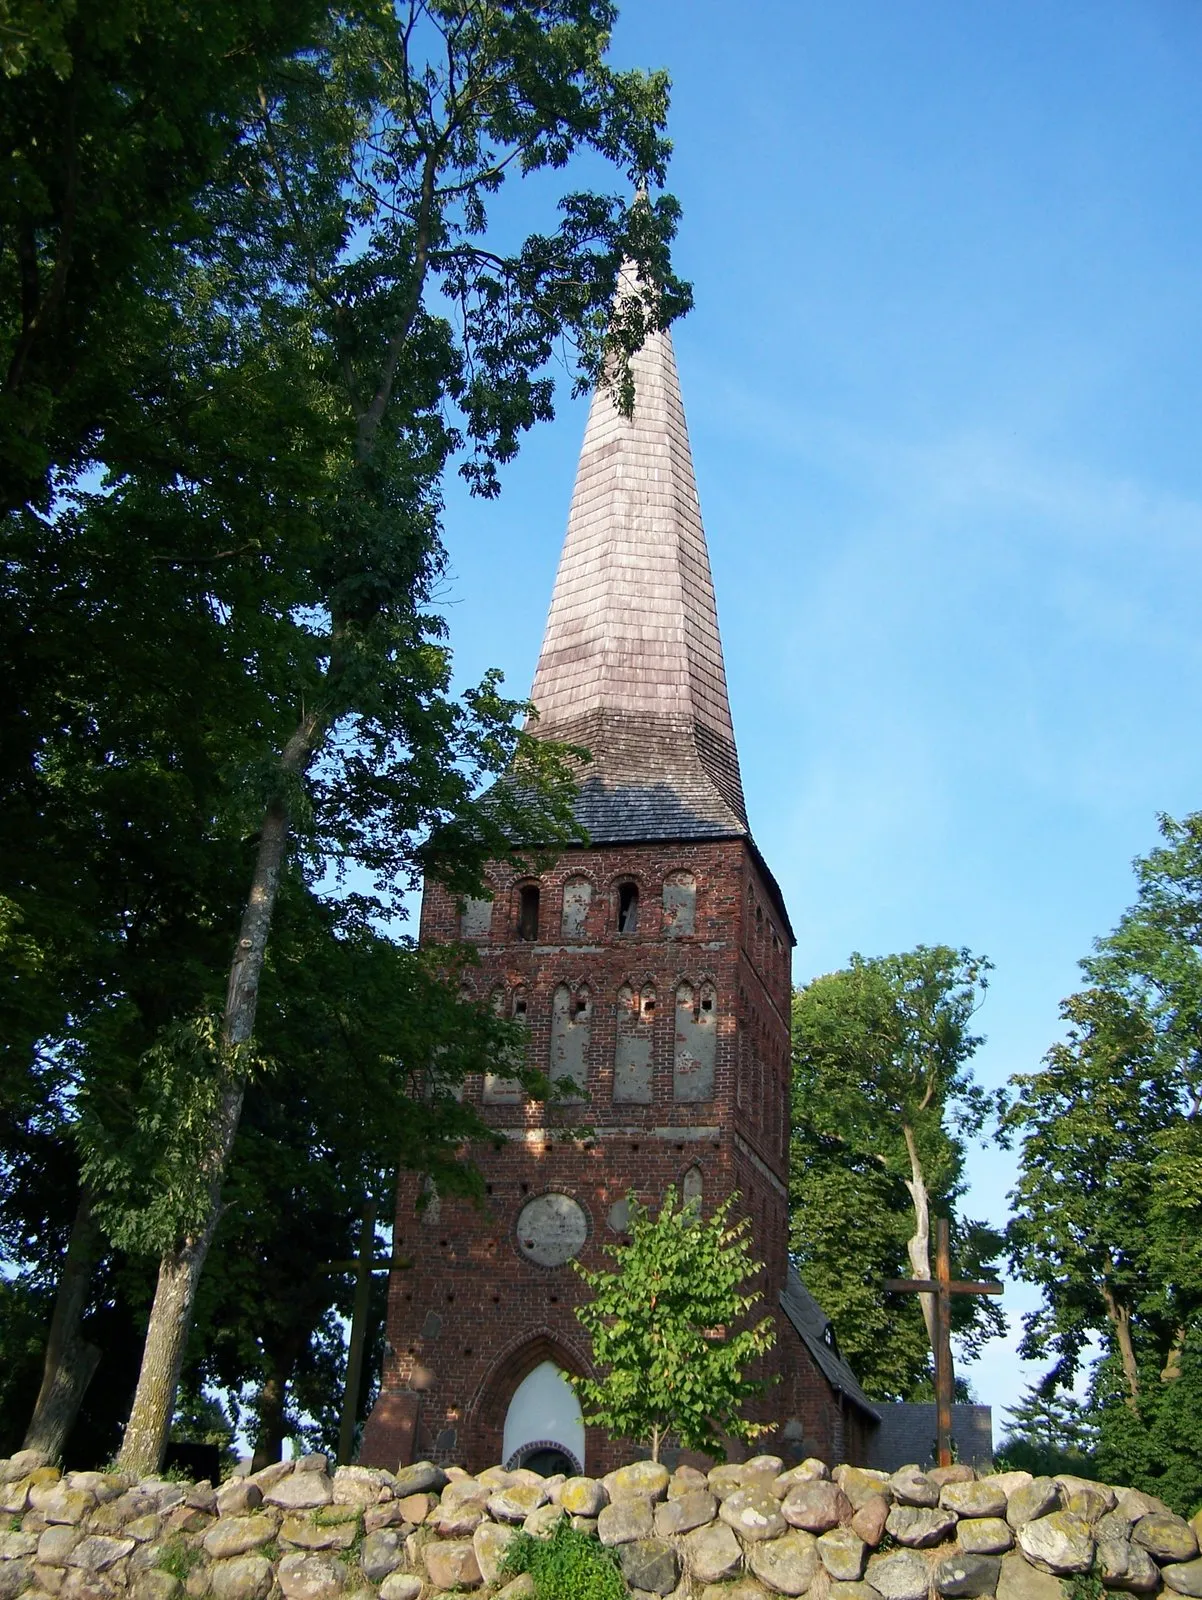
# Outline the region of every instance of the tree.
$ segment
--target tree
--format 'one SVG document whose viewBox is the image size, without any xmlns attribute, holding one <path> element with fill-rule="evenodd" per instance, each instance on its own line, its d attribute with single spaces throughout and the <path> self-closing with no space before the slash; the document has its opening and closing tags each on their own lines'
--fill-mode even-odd
<svg viewBox="0 0 1202 1600">
<path fill-rule="evenodd" d="M 1202 1177 L 1202 1003 L 1202 815 L 1159 821 L 1165 843 L 1136 861 L 1138 900 L 1081 965 L 1091 985 L 1062 1002 L 1066 1036 L 1050 1048 L 1039 1071 L 1013 1079 L 1018 1092 L 1007 1119 L 1020 1136 L 1020 1169 L 1006 1241 L 1014 1268 L 1041 1287 L 1044 1304 L 1026 1320 L 1022 1353 L 1055 1359 L 1044 1384 L 1069 1387 L 1096 1340 L 1104 1352 L 1093 1370 L 1089 1416 L 1098 1429 L 1098 1470 L 1146 1488 L 1181 1508 L 1190 1508 L 1202 1492 L 1195 1445 L 1202 1434 Z"/>
<path fill-rule="evenodd" d="M 1038 1476 L 1054 1476 L 1059 1473 L 1070 1473 L 1087 1477 L 1097 1476 L 1097 1469 L 1091 1454 L 1097 1439 L 1097 1432 L 1081 1402 L 1071 1395 L 1045 1391 L 1044 1385 L 1030 1385 L 1017 1405 L 1005 1409 L 1006 1431 L 996 1453 L 1008 1470 L 1027 1470 Z"/>
<path fill-rule="evenodd" d="M 761 1298 L 743 1288 L 763 1268 L 750 1258 L 749 1218 L 732 1223 L 728 1216 L 738 1196 L 727 1198 L 707 1220 L 694 1201 L 677 1207 L 676 1190 L 670 1186 L 655 1218 L 630 1195 L 629 1243 L 605 1247 L 618 1263 L 617 1272 L 592 1271 L 573 1263 L 594 1297 L 576 1311 L 591 1339 L 594 1359 L 603 1377 L 571 1379 L 584 1404 L 586 1421 L 604 1427 L 612 1435 L 649 1444 L 656 1462 L 666 1436 L 675 1436 L 683 1447 L 725 1458 L 724 1435 L 750 1441 L 769 1429 L 744 1417 L 742 1406 L 764 1389 L 762 1382 L 745 1376 L 746 1368 L 774 1344 L 774 1330 L 770 1317 L 746 1328 L 738 1326 Z"/>
<path fill-rule="evenodd" d="M 145 769 L 191 777 L 178 752 L 140 749 L 141 676 L 114 670 L 119 642 L 168 657 L 183 623 L 204 639 L 180 716 L 149 723 L 155 733 L 185 726 L 187 748 L 213 782 L 207 807 L 194 806 L 196 855 L 219 862 L 206 893 L 183 898 L 236 954 L 219 986 L 217 961 L 196 962 L 194 989 L 162 1018 L 83 963 L 80 1003 L 53 1003 L 23 1026 L 31 1050 L 93 1022 L 66 1099 L 97 1108 L 85 1177 L 117 1227 L 126 1161 L 102 1117 L 105 1085 L 121 1087 L 130 1149 L 175 1138 L 140 1237 L 160 1255 L 141 1378 L 121 1457 L 130 1471 L 152 1468 L 161 1453 L 201 1271 L 220 1215 L 222 1185 L 257 1052 L 252 1038 L 279 886 L 295 864 L 316 884 L 329 869 L 362 868 L 377 881 L 369 916 L 386 914 L 423 863 L 421 840 L 438 831 L 437 869 L 465 893 L 476 887 L 480 864 L 522 838 L 554 842 L 570 829 L 566 772 L 553 749 L 516 731 L 519 708 L 490 679 L 463 704 L 452 701 L 442 624 L 430 605 L 445 561 L 438 538 L 442 473 L 457 459 L 477 492 L 491 495 L 524 430 L 552 414 L 549 361 L 563 342 L 576 347 L 578 383 L 605 379 L 629 403 L 628 353 L 688 305 L 666 255 L 677 213 L 672 199 L 565 193 L 555 228 L 506 246 L 511 219 L 487 216 L 510 175 L 560 170 L 576 149 L 591 149 L 633 186 L 664 181 L 664 75 L 612 72 L 603 60 L 615 11 L 603 0 L 414 3 L 325 12 L 303 51 L 257 57 L 221 128 L 233 135 L 188 191 L 186 226 L 146 230 L 164 253 L 135 283 L 139 329 L 117 347 L 153 353 L 152 370 L 114 388 L 134 402 L 111 410 L 91 456 L 63 444 L 48 451 L 64 471 L 98 458 L 108 474 L 100 492 L 79 483 L 44 516 L 17 514 L 7 655 L 19 660 L 46 588 L 84 634 L 115 693 L 105 698 L 75 676 L 69 624 L 22 727 L 15 793 L 36 859 L 49 744 L 78 778 L 117 772 L 137 792 Z M 26 965 L 73 973 L 71 938 L 91 952 L 122 946 L 137 921 L 119 890 L 73 930 L 56 917 L 39 944 L 32 914 L 62 901 L 22 883 L 10 924 Z M 73 782 L 63 786 L 61 812 L 79 847 L 70 870 L 114 853 Z M 642 274 L 610 308 L 623 258 Z M 478 803 L 482 782 L 507 769 L 515 779 Z M 82 592 L 63 578 L 59 564 L 91 568 Z M 243 880 L 229 901 L 226 867 Z"/>
<path fill-rule="evenodd" d="M 981 1135 L 999 1103 L 974 1081 L 969 1061 L 981 1041 L 969 1027 L 985 991 L 990 964 L 966 950 L 921 946 L 905 954 L 876 958 L 853 955 L 849 968 L 817 979 L 794 996 L 791 1247 L 802 1274 L 840 1331 L 841 1345 L 869 1392 L 884 1398 L 915 1398 L 928 1383 L 933 1336 L 932 1297 L 887 1296 L 882 1283 L 892 1276 L 930 1277 L 931 1206 L 950 1210 L 962 1190 L 967 1139 Z M 1002 1241 L 983 1224 L 952 1218 L 955 1270 L 977 1278 L 997 1275 L 990 1262 Z M 956 1297 L 952 1323 L 968 1356 L 1002 1327 L 999 1309 L 977 1297 Z"/>
<path fill-rule="evenodd" d="M 161 364 L 155 338 L 155 299 L 169 280 L 181 249 L 205 231 L 200 192 L 226 174 L 263 71 L 313 41 L 324 7 L 315 0 L 210 0 L 200 9 L 129 0 L 103 7 L 43 4 L 40 0 L 4 0 L 0 7 L 0 57 L 6 90 L 0 108 L 0 452 L 0 515 L 27 504 L 46 510 L 60 482 L 92 463 L 105 462 L 109 431 L 123 427 L 160 376 Z"/>
</svg>

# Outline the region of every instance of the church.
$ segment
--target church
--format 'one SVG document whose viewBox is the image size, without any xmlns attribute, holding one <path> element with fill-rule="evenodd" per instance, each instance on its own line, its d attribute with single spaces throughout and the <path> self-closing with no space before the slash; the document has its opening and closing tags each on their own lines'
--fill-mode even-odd
<svg viewBox="0 0 1202 1600">
<path fill-rule="evenodd" d="M 487 1075 L 466 1085 L 499 1140 L 471 1153 L 485 1178 L 485 1206 L 423 1194 L 419 1177 L 404 1175 L 399 1186 L 393 1253 L 413 1263 L 391 1274 L 382 1393 L 366 1425 L 360 1460 L 392 1467 L 415 1459 L 599 1475 L 631 1457 L 631 1447 L 586 1426 L 565 1375 L 591 1372 L 589 1346 L 573 1310 L 587 1291 L 569 1263 L 612 1266 L 602 1247 L 623 1239 L 630 1191 L 654 1209 L 669 1185 L 708 1208 L 736 1190 L 763 1270 L 758 1286 L 777 1327 L 760 1418 L 774 1425 L 758 1446 L 792 1458 L 862 1461 L 878 1415 L 839 1354 L 834 1332 L 788 1262 L 787 1196 L 792 928 L 782 894 L 750 831 L 727 691 L 716 605 L 673 349 L 668 332 L 652 334 L 635 359 L 636 410 L 627 420 L 604 390 L 593 398 L 532 694 L 537 734 L 585 746 L 592 754 L 575 808 L 586 844 L 566 849 L 540 878 L 491 869 L 491 898 L 461 902 L 432 880 L 423 894 L 420 940 L 476 946 L 475 997 L 525 1024 L 532 1061 L 568 1090 L 572 1104 L 553 1113 L 528 1099 L 513 1080 Z"/>
</svg>

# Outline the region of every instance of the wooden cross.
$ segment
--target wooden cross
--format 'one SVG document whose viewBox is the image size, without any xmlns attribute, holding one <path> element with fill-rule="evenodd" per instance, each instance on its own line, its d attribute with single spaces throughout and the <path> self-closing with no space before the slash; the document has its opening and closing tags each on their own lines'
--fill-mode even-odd
<svg viewBox="0 0 1202 1600">
<path fill-rule="evenodd" d="M 909 1292 L 935 1295 L 935 1313 L 934 1364 L 935 1370 L 937 1465 L 946 1466 L 952 1464 L 952 1437 L 951 1414 L 954 1386 L 950 1337 L 951 1329 L 951 1295 L 956 1294 L 977 1294 L 1002 1295 L 1004 1286 L 996 1283 L 954 1281 L 951 1276 L 949 1224 L 946 1218 L 937 1218 L 936 1223 L 936 1266 L 934 1279 L 888 1280 L 884 1286 L 888 1293 Z"/>
</svg>

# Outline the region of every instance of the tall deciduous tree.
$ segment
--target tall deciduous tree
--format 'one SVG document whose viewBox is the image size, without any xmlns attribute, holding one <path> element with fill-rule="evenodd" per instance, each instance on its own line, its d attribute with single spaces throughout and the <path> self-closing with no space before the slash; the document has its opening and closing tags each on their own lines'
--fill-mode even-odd
<svg viewBox="0 0 1202 1600">
<path fill-rule="evenodd" d="M 292 861 L 311 876 L 358 866 L 375 877 L 374 913 L 388 911 L 421 864 L 420 839 L 438 829 L 437 871 L 464 891 L 515 836 L 555 841 L 570 826 L 564 770 L 553 750 L 514 731 L 517 708 L 490 678 L 461 704 L 448 695 L 449 662 L 432 600 L 445 561 L 438 538 L 442 474 L 457 457 L 474 489 L 489 495 L 525 429 L 552 414 L 549 362 L 563 342 L 575 348 L 578 384 L 605 379 L 630 401 L 626 355 L 688 304 L 667 260 L 677 210 L 670 198 L 629 200 L 636 184 L 664 181 L 666 78 L 610 71 L 604 58 L 615 9 L 603 0 L 421 0 L 400 7 L 370 3 L 323 12 L 304 49 L 284 59 L 265 48 L 212 118 L 229 137 L 183 188 L 184 225 L 146 221 L 154 267 L 117 275 L 141 321 L 114 346 L 138 354 L 137 374 L 112 380 L 130 402 L 110 409 L 84 449 L 50 418 L 22 471 L 104 462 L 104 489 L 57 499 L 50 523 L 27 510 L 11 519 L 18 553 L 6 566 L 6 658 L 20 662 L 31 640 L 51 669 L 17 730 L 22 753 L 8 797 L 25 822 L 22 867 L 43 857 L 42 800 L 59 772 L 68 889 L 128 852 L 106 809 L 78 803 L 88 785 L 117 776 L 137 796 L 149 772 L 170 801 L 185 793 L 183 835 L 205 867 L 173 902 L 163 869 L 177 842 L 151 824 L 142 839 L 155 892 L 142 907 L 121 872 L 74 927 L 47 911 L 71 902 L 43 879 L 16 882 L 7 947 L 28 969 L 82 974 L 69 1002 L 48 981 L 42 1014 L 22 1019 L 31 1059 L 45 1038 L 72 1040 L 70 1103 L 95 1107 L 105 1074 L 122 1074 L 132 1148 L 158 1125 L 180 1158 L 142 1209 L 162 1248 L 143 1368 L 122 1454 L 129 1469 L 152 1468 L 162 1451 L 198 1280 L 220 1212 L 222 1180 L 241 1114 L 275 903 Z M 110 981 L 103 956 L 162 929 L 172 914 L 235 946 L 220 1003 L 211 959 L 198 953 L 185 995 L 140 959 L 126 989 Z M 510 215 L 489 219 L 509 176 L 553 173 L 584 148 L 618 169 L 624 193 L 565 192 L 550 230 L 522 237 Z M 84 1180 L 115 1226 L 125 1165 L 117 1142 L 90 1140 Z M 159 655 L 178 694 L 176 718 L 163 714 L 150 664 Z M 102 670 L 104 694 L 74 668 L 73 629 Z M 623 258 L 643 275 L 610 309 Z M 477 804 L 481 781 L 507 769 L 516 779 Z M 37 597 L 49 588 L 58 606 L 48 639 Z M 80 285 L 76 301 L 92 319 L 108 302 Z M 51 261 L 61 232 L 53 222 L 41 244 Z M 25 1075 L 16 1098 L 37 1103 Z"/>
<path fill-rule="evenodd" d="M 1020 1174 L 1007 1238 L 1015 1268 L 1042 1288 L 1043 1305 L 1027 1319 L 1023 1350 L 1030 1358 L 1054 1357 L 1048 1382 L 1068 1387 L 1098 1340 L 1104 1350 L 1093 1376 L 1092 1415 L 1099 1428 L 1098 1463 L 1103 1472 L 1138 1482 L 1179 1507 L 1192 1507 L 1202 1489 L 1194 1447 L 1202 1429 L 1202 988 L 1202 814 L 1160 821 L 1164 843 L 1136 862 L 1138 900 L 1081 965 L 1091 985 L 1062 1003 L 1067 1036 L 1050 1049 L 1039 1071 L 1016 1077 L 1017 1096 L 1008 1119 L 1021 1138 Z"/>
<path fill-rule="evenodd" d="M 615 1272 L 594 1272 L 573 1263 L 594 1296 L 576 1311 L 589 1336 L 600 1377 L 571 1379 L 584 1404 L 585 1418 L 616 1437 L 648 1444 L 656 1462 L 666 1437 L 675 1436 L 683 1447 L 725 1458 L 724 1436 L 750 1441 L 769 1429 L 744 1417 L 744 1404 L 763 1390 L 763 1383 L 747 1376 L 747 1368 L 775 1342 L 771 1318 L 746 1326 L 746 1318 L 761 1298 L 746 1287 L 762 1268 L 750 1255 L 749 1218 L 731 1222 L 732 1196 L 705 1219 L 695 1201 L 678 1206 L 675 1189 L 670 1186 L 655 1217 L 630 1196 L 629 1242 L 605 1247 L 618 1264 Z"/>
<path fill-rule="evenodd" d="M 967 1142 L 987 1128 L 999 1103 L 973 1079 L 970 1060 L 980 1042 L 970 1024 L 985 992 L 990 964 L 966 950 L 923 946 L 899 955 L 867 959 L 856 953 L 847 969 L 818 978 L 795 995 L 793 1019 L 793 1134 L 791 1158 L 791 1248 L 804 1277 L 840 1331 L 841 1345 L 869 1392 L 887 1398 L 913 1398 L 929 1379 L 934 1307 L 884 1293 L 883 1281 L 902 1274 L 930 1278 L 931 1208 L 950 1209 L 962 1191 Z M 990 1260 L 1002 1241 L 982 1224 L 953 1219 L 953 1250 L 957 1271 L 993 1276 Z M 953 1324 L 969 1354 L 1001 1327 L 998 1309 L 978 1298 L 957 1297 Z"/>
</svg>

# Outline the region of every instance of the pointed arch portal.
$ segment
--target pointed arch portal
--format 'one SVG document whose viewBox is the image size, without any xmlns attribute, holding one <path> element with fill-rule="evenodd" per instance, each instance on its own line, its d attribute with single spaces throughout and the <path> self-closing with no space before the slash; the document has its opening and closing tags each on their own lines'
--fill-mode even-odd
<svg viewBox="0 0 1202 1600">
<path fill-rule="evenodd" d="M 510 1401 L 504 1424 L 502 1458 L 507 1470 L 526 1465 L 546 1476 L 562 1471 L 580 1475 L 584 1469 L 585 1432 L 580 1405 L 562 1370 L 554 1362 L 546 1360 L 530 1371 L 517 1387 Z"/>
</svg>

